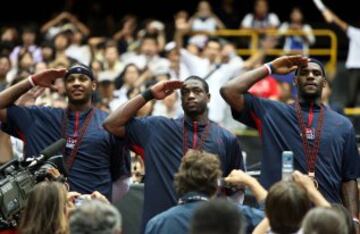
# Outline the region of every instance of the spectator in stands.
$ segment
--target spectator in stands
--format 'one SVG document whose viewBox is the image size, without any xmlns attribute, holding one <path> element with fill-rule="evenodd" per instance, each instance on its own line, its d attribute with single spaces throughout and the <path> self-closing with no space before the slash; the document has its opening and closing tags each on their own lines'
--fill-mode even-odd
<svg viewBox="0 0 360 234">
<path fill-rule="evenodd" d="M 245 229 L 246 223 L 242 216 L 241 212 L 230 202 L 225 200 L 215 200 L 205 203 L 195 212 L 191 225 L 191 234 L 245 234 Z"/>
<path fill-rule="evenodd" d="M 3 55 L 9 55 L 13 50 L 16 45 L 18 37 L 18 32 L 16 28 L 15 27 L 7 26 L 9 27 L 5 27 L 1 28 L 1 32 L 0 49 L 0 54 Z"/>
<path fill-rule="evenodd" d="M 308 24 L 304 24 L 303 13 L 299 7 L 295 7 L 291 10 L 290 17 L 290 22 L 286 22 L 282 23 L 279 29 L 279 34 L 283 34 L 289 31 L 301 33 L 305 33 L 301 35 L 285 35 L 284 51 L 287 53 L 297 54 L 301 54 L 308 55 L 309 46 L 315 43 L 315 38 L 312 32 L 312 27 Z"/>
<path fill-rule="evenodd" d="M 66 187 L 62 183 L 45 181 L 34 186 L 33 190 L 29 193 L 24 210 L 22 213 L 19 228 L 20 233 L 25 234 L 36 234 L 40 233 L 45 234 L 69 234 L 68 220 L 67 193 Z"/>
<path fill-rule="evenodd" d="M 24 26 L 22 30 L 22 36 L 21 34 L 22 40 L 22 45 L 16 46 L 12 52 L 11 51 L 10 57 L 13 66 L 16 66 L 18 61 L 19 54 L 24 51 L 29 51 L 31 54 L 35 62 L 39 62 L 42 61 L 41 51 L 39 47 L 35 44 L 36 40 L 36 28 L 32 26 Z"/>
<path fill-rule="evenodd" d="M 41 45 L 41 52 L 43 60 L 46 64 L 49 64 L 54 60 L 55 56 L 55 49 L 52 42 L 43 42 Z"/>
<path fill-rule="evenodd" d="M 44 24 L 41 28 L 41 33 L 45 34 L 47 40 L 51 41 L 54 37 L 68 28 L 72 27 L 74 28 L 78 31 L 85 37 L 89 36 L 90 32 L 89 28 L 84 24 L 80 21 L 78 20 L 76 16 L 68 12 L 64 11 L 65 12 L 62 12 L 58 15 Z"/>
<path fill-rule="evenodd" d="M 217 29 L 221 29 L 225 28 L 225 27 L 221 20 L 213 13 L 210 5 L 208 1 L 202 1 L 198 2 L 197 12 L 190 18 L 190 22 L 189 23 L 192 31 L 213 32 L 217 30 Z"/>
<path fill-rule="evenodd" d="M 80 30 L 77 29 L 73 27 L 72 27 L 68 29 L 69 33 L 70 40 L 70 44 L 67 48 L 65 52 L 66 55 L 71 58 L 84 65 L 88 66 L 90 65 L 91 57 L 91 53 L 89 45 L 86 44 L 87 39 Z"/>
<path fill-rule="evenodd" d="M 329 23 L 332 22 L 341 28 L 347 35 L 349 39 L 349 45 L 347 58 L 346 63 L 346 67 L 349 72 L 349 81 L 348 92 L 347 90 L 348 95 L 347 106 L 352 107 L 359 105 L 360 101 L 359 97 L 360 83 L 360 27 L 355 27 L 350 25 L 346 22 L 340 18 L 331 11 L 326 8 L 324 13 L 329 18 L 325 18 Z"/>
<path fill-rule="evenodd" d="M 269 8 L 267 0 L 256 0 L 254 6 L 254 12 L 246 15 L 245 16 L 241 23 L 240 28 L 247 29 L 252 29 L 256 30 L 261 33 L 262 33 L 267 29 L 274 29 L 278 27 L 280 23 L 278 16 L 274 13 L 270 12 L 269 14 Z"/>
<path fill-rule="evenodd" d="M 68 177 L 71 190 L 83 193 L 90 193 L 97 189 L 110 200 L 113 192 L 118 195 L 117 189 L 122 186 L 125 179 L 130 173 L 129 156 L 123 141 L 108 133 L 100 127 L 107 114 L 93 107 L 91 98 L 96 86 L 91 70 L 87 67 L 78 65 L 71 68 L 67 73 L 65 69 L 50 69 L 31 76 L 24 80 L 0 93 L 0 120 L 2 124 L 2 129 L 11 135 L 22 139 L 25 143 L 25 156 L 37 155 L 43 149 L 60 138 L 66 138 L 67 142 L 64 151 L 67 167 L 70 172 Z M 22 95 L 35 86 L 54 88 L 53 82 L 60 77 L 64 78 L 66 91 L 69 101 L 66 109 L 33 106 L 25 107 L 14 105 L 15 101 Z"/>
<path fill-rule="evenodd" d="M 191 219 L 195 210 L 205 201 L 207 201 L 215 195 L 218 189 L 218 181 L 220 180 L 222 173 L 220 169 L 220 162 L 217 156 L 204 152 L 193 150 L 189 150 L 184 156 L 179 169 L 174 178 L 175 188 L 178 198 L 178 205 L 171 208 L 157 215 L 150 220 L 146 226 L 145 234 L 162 234 L 171 233 L 175 234 L 188 233 Z"/>
<path fill-rule="evenodd" d="M 78 207 L 74 209 L 70 216 L 69 220 L 70 232 L 72 234 L 122 234 L 122 219 L 121 215 L 117 209 L 113 206 L 97 200 L 92 200 L 90 201 L 86 201 Z"/>
<path fill-rule="evenodd" d="M 121 23 L 121 29 L 114 34 L 113 37 L 113 41 L 114 39 L 117 43 L 120 54 L 125 53 L 128 51 L 134 50 L 135 48 L 135 42 L 136 40 L 135 35 L 135 31 L 137 27 L 137 20 L 136 16 L 132 15 L 126 15 L 122 18 Z"/>
<path fill-rule="evenodd" d="M 190 73 L 187 67 L 184 63 L 185 62 L 181 61 L 179 52 L 176 49 L 176 44 L 174 41 L 170 41 L 172 42 L 167 43 L 164 49 L 166 57 L 169 60 L 170 64 L 169 69 L 170 79 L 174 79 L 183 81 L 184 80 L 190 75 Z"/>
<path fill-rule="evenodd" d="M 145 167 L 144 162 L 141 156 L 131 152 L 131 167 L 132 179 L 132 183 L 138 184 L 139 183 L 143 183 L 143 181 L 145 173 Z"/>
<path fill-rule="evenodd" d="M 6 79 L 7 77 L 8 72 L 11 70 L 11 62 L 8 56 L 3 55 L 1 56 L 0 57 L 0 92 L 5 89 L 8 84 Z"/>
<path fill-rule="evenodd" d="M 238 10 L 240 5 L 237 1 L 231 0 L 222 0 L 221 3 L 220 9 L 218 9 L 218 15 L 224 24 L 226 29 L 238 29 L 239 24 L 240 22 L 240 18 Z"/>
<path fill-rule="evenodd" d="M 122 72 L 124 68 L 124 64 L 120 62 L 120 59 L 116 43 L 113 41 L 108 41 L 105 45 L 104 57 L 105 59 L 103 65 L 104 63 L 104 69 L 103 71 L 99 73 L 99 77 L 104 76 L 114 81 L 118 75 Z"/>
<path fill-rule="evenodd" d="M 236 137 L 213 122 L 209 121 L 206 107 L 210 97 L 208 85 L 201 77 L 191 76 L 183 82 L 177 80 L 160 82 L 152 86 L 141 94 L 136 96 L 124 104 L 111 114 L 104 123 L 104 128 L 116 135 L 125 138 L 136 152 L 144 156 L 146 169 L 144 203 L 143 224 L 146 225 L 147 221 L 155 215 L 167 209 L 176 204 L 177 200 L 173 186 L 173 175 L 177 170 L 183 156 L 190 148 L 207 151 L 218 155 L 221 162 L 224 174 L 228 174 L 233 169 L 243 168 L 243 164 L 241 150 Z M 175 90 L 181 88 L 182 106 L 185 113 L 184 118 L 171 119 L 155 116 L 144 118 L 133 118 L 139 109 L 151 100 L 155 99 L 160 100 L 171 94 Z"/>
<path fill-rule="evenodd" d="M 308 213 L 304 219 L 302 226 L 302 230 L 304 234 L 320 234 L 324 233 L 331 234 L 349 234 L 348 227 L 344 218 L 337 212 L 333 208 L 325 207 L 319 207 L 315 208 Z"/>
<path fill-rule="evenodd" d="M 177 118 L 183 115 L 180 105 L 179 101 L 178 103 L 179 97 L 179 96 L 178 92 L 175 92 L 173 93 L 162 100 L 161 101 L 157 101 L 154 106 L 154 110 L 152 114 L 155 115 L 160 116 L 164 116 L 170 118 Z"/>
<path fill-rule="evenodd" d="M 230 105 L 235 119 L 253 128 L 257 128 L 261 136 L 264 154 L 261 160 L 262 164 L 267 166 L 261 168 L 261 182 L 264 187 L 268 188 L 277 181 L 281 179 L 281 155 L 283 151 L 289 150 L 294 152 L 294 168 L 312 177 L 319 185 L 319 190 L 330 202 L 343 203 L 356 218 L 358 214 L 358 192 L 356 181 L 360 172 L 360 159 L 356 144 L 354 129 L 350 121 L 343 116 L 336 113 L 321 103 L 321 94 L 326 81 L 326 76 L 323 65 L 319 61 L 300 56 L 282 56 L 254 70 L 247 72 L 232 80 L 220 89 L 223 97 Z M 294 82 L 297 86 L 298 96 L 295 104 L 291 105 L 255 97 L 247 93 L 251 86 L 270 74 L 285 74 L 296 71 Z M 339 147 L 343 150 L 338 151 Z M 338 164 L 339 160 L 343 163 Z"/>
</svg>

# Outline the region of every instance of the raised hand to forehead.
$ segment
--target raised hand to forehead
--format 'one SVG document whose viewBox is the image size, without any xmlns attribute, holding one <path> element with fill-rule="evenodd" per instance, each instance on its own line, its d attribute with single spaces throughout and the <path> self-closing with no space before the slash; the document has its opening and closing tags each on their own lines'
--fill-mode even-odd
<svg viewBox="0 0 360 234">
<path fill-rule="evenodd" d="M 54 81 L 58 78 L 60 78 L 64 77 L 67 71 L 65 68 L 60 68 L 62 69 L 49 69 L 36 74 L 32 75 L 33 82 L 37 85 L 41 87 L 48 87 L 52 89 L 52 90 L 56 90 L 56 88 L 54 85 Z"/>
<path fill-rule="evenodd" d="M 276 59 L 271 62 L 272 66 L 273 66 L 274 70 L 273 72 L 279 74 L 287 74 L 294 71 L 299 67 L 307 65 L 308 61 L 309 63 L 309 58 L 300 55 L 296 55 L 294 56 L 283 56 Z"/>
<path fill-rule="evenodd" d="M 172 80 L 170 81 L 163 81 L 158 83 L 151 87 L 152 95 L 153 93 L 154 98 L 159 100 L 162 99 L 171 94 L 174 90 L 179 89 L 183 87 L 183 82 L 178 80 Z"/>
</svg>

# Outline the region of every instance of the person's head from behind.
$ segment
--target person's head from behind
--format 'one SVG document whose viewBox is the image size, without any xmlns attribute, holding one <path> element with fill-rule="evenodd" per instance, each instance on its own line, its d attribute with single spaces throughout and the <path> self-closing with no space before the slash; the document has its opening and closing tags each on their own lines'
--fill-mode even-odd
<svg viewBox="0 0 360 234">
<path fill-rule="evenodd" d="M 92 95 L 96 88 L 96 81 L 94 80 L 94 76 L 90 68 L 84 65 L 74 65 L 69 69 L 64 78 L 65 87 L 66 93 L 68 97 L 70 103 L 77 106 L 86 104 L 91 102 Z"/>
<path fill-rule="evenodd" d="M 206 81 L 200 77 L 194 76 L 190 76 L 184 81 L 184 85 L 181 89 L 181 95 L 182 107 L 185 113 L 188 117 L 193 118 L 203 114 L 207 111 L 207 104 L 209 103 L 210 99 L 209 87 Z"/>
<path fill-rule="evenodd" d="M 221 55 L 222 45 L 218 38 L 212 37 L 210 37 L 206 42 L 203 54 L 207 58 L 212 62 L 215 62 L 216 60 L 216 59 L 220 58 Z"/>
<path fill-rule="evenodd" d="M 311 207 L 311 202 L 308 197 L 305 190 L 294 182 L 290 181 L 280 181 L 272 186 L 269 191 L 267 197 L 265 201 L 265 213 L 269 220 L 272 231 L 279 234 L 292 233 L 296 232 L 299 228 L 301 224 L 303 218 L 307 212 Z"/>
<path fill-rule="evenodd" d="M 207 196 L 212 197 L 217 192 L 218 186 L 218 182 L 221 177 L 222 173 L 220 167 L 220 162 L 217 156 L 212 154 L 201 151 L 189 149 L 186 153 L 181 162 L 179 170 L 176 174 L 174 179 L 175 183 L 175 188 L 178 196 L 180 197 L 190 192 L 197 192 Z"/>
<path fill-rule="evenodd" d="M 44 181 L 34 186 L 33 190 L 29 194 L 21 219 L 19 229 L 22 234 L 35 234 L 39 233 L 46 234 L 51 234 L 55 233 L 60 234 L 64 234 L 68 233 L 67 208 L 66 209 L 67 193 L 65 185 L 61 183 Z"/>
<path fill-rule="evenodd" d="M 220 199 L 216 199 L 205 203 L 195 211 L 194 215 L 192 219 L 191 228 L 190 234 L 240 234 L 244 233 L 245 221 L 242 216 L 239 209 L 236 205 L 229 201 Z"/>
<path fill-rule="evenodd" d="M 326 84 L 326 76 L 324 68 L 321 62 L 315 59 L 310 59 L 307 65 L 299 67 L 295 72 L 295 77 L 294 82 L 297 87 L 298 91 L 298 96 L 306 100 L 313 100 L 321 97 L 322 91 Z"/>
<path fill-rule="evenodd" d="M 255 14 L 256 16 L 261 18 L 266 17 L 266 16 L 268 13 L 268 4 L 267 0 L 256 0 L 255 3 L 255 9 L 254 7 Z"/>
<path fill-rule="evenodd" d="M 347 234 L 349 233 L 347 224 L 343 216 L 338 213 L 339 212 L 333 209 L 334 208 L 317 207 L 308 212 L 303 221 L 302 225 L 303 233 L 306 234 L 324 234 L 322 233 L 331 234 Z"/>
<path fill-rule="evenodd" d="M 70 232 L 72 234 L 120 234 L 122 230 L 122 220 L 121 215 L 117 209 L 113 206 L 111 204 L 107 204 L 100 201 L 95 200 L 91 200 L 85 202 L 71 212 L 69 220 Z"/>
</svg>

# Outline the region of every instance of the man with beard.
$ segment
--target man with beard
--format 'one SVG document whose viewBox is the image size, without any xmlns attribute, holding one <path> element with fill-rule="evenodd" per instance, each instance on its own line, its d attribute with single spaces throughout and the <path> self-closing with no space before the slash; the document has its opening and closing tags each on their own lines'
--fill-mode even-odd
<svg viewBox="0 0 360 234">
<path fill-rule="evenodd" d="M 182 158 L 189 149 L 203 150 L 219 156 L 221 167 L 224 175 L 228 175 L 232 169 L 236 169 L 243 168 L 243 162 L 240 147 L 236 137 L 229 132 L 208 119 L 207 105 L 210 99 L 209 88 L 207 83 L 202 78 L 195 76 L 190 76 L 184 82 L 176 80 L 159 82 L 139 95 L 130 100 L 108 116 L 104 123 L 104 128 L 117 136 L 126 138 L 131 143 L 131 148 L 144 156 L 145 162 L 145 184 L 143 218 L 142 224 L 144 228 L 149 219 L 159 213 L 168 209 L 177 204 L 177 199 L 173 183 L 174 179 L 174 175 L 178 170 Z M 137 111 L 149 101 L 153 99 L 161 100 L 177 89 L 181 89 L 181 95 L 182 107 L 185 113 L 183 117 L 176 119 L 171 119 L 159 116 L 155 116 L 140 118 L 134 118 Z"/>
<path fill-rule="evenodd" d="M 328 202 L 343 203 L 356 218 L 358 215 L 358 192 L 356 180 L 359 176 L 360 168 L 360 158 L 357 150 L 354 129 L 351 122 L 345 117 L 333 111 L 321 103 L 321 94 L 326 82 L 326 75 L 322 63 L 317 60 L 299 56 L 282 56 L 265 65 L 244 74 L 230 81 L 221 88 L 221 93 L 226 102 L 232 107 L 233 117 L 237 120 L 251 127 L 257 128 L 261 136 L 263 147 L 263 152 L 260 182 L 264 187 L 268 188 L 277 181 L 281 179 L 282 165 L 282 151 L 294 151 L 294 168 L 310 176 Z M 247 92 L 251 86 L 271 73 L 286 74 L 295 71 L 294 81 L 298 91 L 298 96 L 294 104 L 290 105 L 278 102 L 255 97 Z"/>
<path fill-rule="evenodd" d="M 4 131 L 23 140 L 25 145 L 24 149 L 26 157 L 38 155 L 41 150 L 61 138 L 65 138 L 67 143 L 63 151 L 64 158 L 69 172 L 68 180 L 71 190 L 85 194 L 89 194 L 96 190 L 103 194 L 111 200 L 113 182 L 120 186 L 123 178 L 129 176 L 130 168 L 130 160 L 128 152 L 123 141 L 103 129 L 101 124 L 108 114 L 92 106 L 92 95 L 96 88 L 96 83 L 92 72 L 87 66 L 77 65 L 68 70 L 62 69 L 50 69 L 31 76 L 24 80 L 0 93 L 0 120 Z M 39 106 L 26 107 L 14 105 L 15 101 L 22 95 L 35 86 L 54 88 L 54 81 L 63 76 L 68 100 L 68 107 L 64 109 Z"/>
</svg>

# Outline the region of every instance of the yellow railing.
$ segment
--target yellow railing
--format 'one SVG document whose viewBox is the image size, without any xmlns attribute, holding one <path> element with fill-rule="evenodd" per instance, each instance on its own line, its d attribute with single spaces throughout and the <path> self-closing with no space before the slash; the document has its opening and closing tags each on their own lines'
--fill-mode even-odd
<svg viewBox="0 0 360 234">
<path fill-rule="evenodd" d="M 313 34 L 316 38 L 319 37 L 328 37 L 330 40 L 330 48 L 312 48 L 307 51 L 309 56 L 329 56 L 329 60 L 326 65 L 326 69 L 329 74 L 332 75 L 336 72 L 337 54 L 337 49 L 338 43 L 336 34 L 333 31 L 325 29 L 313 29 Z M 254 55 L 257 51 L 259 39 L 259 33 L 253 30 L 246 29 L 236 30 L 230 30 L 227 29 L 223 30 L 219 30 L 214 33 L 214 35 L 222 37 L 250 37 L 250 48 L 238 48 L 238 54 L 244 56 L 249 56 Z M 277 30 L 267 30 L 266 33 L 267 35 L 278 36 L 301 35 L 307 35 L 303 32 L 288 30 L 287 32 L 281 33 Z M 264 52 L 268 55 L 275 56 L 279 56 L 285 54 L 284 50 L 280 49 L 269 49 Z"/>
</svg>

